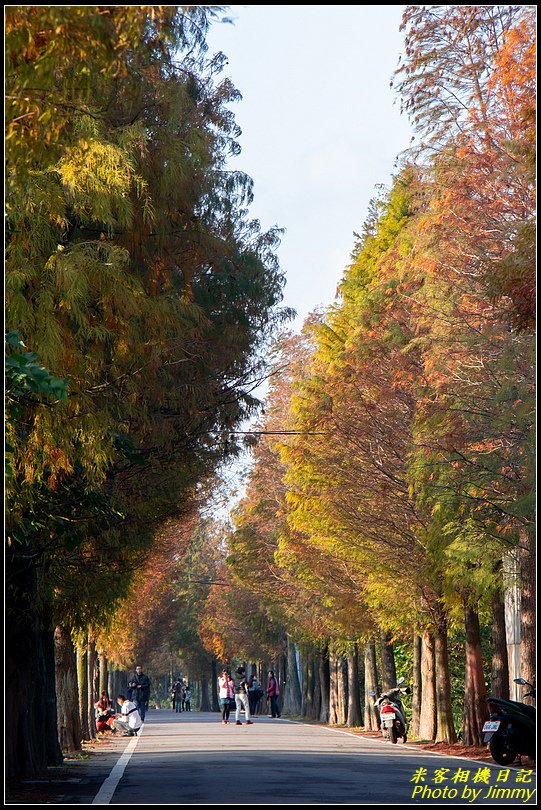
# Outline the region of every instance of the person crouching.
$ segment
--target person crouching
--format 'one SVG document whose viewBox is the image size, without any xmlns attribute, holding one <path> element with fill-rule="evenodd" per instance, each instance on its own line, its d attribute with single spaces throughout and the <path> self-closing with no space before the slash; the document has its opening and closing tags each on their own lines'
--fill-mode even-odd
<svg viewBox="0 0 541 810">
<path fill-rule="evenodd" d="M 116 730 L 121 730 L 123 736 L 134 736 L 141 727 L 142 723 L 141 717 L 137 707 L 132 701 L 126 699 L 125 695 L 118 695 L 117 700 L 121 708 L 120 713 L 115 716 L 114 726 Z"/>
</svg>

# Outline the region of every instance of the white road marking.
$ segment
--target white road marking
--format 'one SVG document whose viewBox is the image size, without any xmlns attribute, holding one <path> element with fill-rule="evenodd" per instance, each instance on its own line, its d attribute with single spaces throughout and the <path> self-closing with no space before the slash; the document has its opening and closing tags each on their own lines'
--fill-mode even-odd
<svg viewBox="0 0 541 810">
<path fill-rule="evenodd" d="M 144 727 L 144 723 L 139 732 L 128 744 L 122 755 L 116 763 L 108 777 L 106 778 L 97 794 L 91 804 L 109 804 L 112 798 L 120 780 L 137 745 L 139 737 L 142 733 Z"/>
</svg>

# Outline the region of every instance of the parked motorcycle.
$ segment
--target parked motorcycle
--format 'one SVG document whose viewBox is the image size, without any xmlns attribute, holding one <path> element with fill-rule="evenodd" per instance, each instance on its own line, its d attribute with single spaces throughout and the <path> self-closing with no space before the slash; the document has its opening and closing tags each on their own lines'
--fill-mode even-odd
<svg viewBox="0 0 541 810">
<path fill-rule="evenodd" d="M 390 739 L 391 743 L 396 744 L 399 737 L 405 742 L 407 741 L 407 724 L 405 710 L 400 696 L 411 692 L 410 687 L 400 688 L 405 678 L 400 678 L 397 683 L 397 687 L 386 691 L 375 701 L 375 706 L 379 709 L 382 735 L 386 739 Z M 375 698 L 376 692 L 370 692 L 370 694 Z"/>
<path fill-rule="evenodd" d="M 495 762 L 501 765 L 509 765 L 515 761 L 518 756 L 524 755 L 535 760 L 536 726 L 536 712 L 534 707 L 518 701 L 514 701 L 501 698 L 489 697 L 487 701 L 490 715 L 490 719 L 483 724 L 484 743 L 489 743 L 489 750 Z M 527 692 L 524 697 L 535 697 L 536 691 L 534 686 L 521 678 L 515 678 L 514 682 L 524 686 L 531 686 L 531 691 Z"/>
</svg>

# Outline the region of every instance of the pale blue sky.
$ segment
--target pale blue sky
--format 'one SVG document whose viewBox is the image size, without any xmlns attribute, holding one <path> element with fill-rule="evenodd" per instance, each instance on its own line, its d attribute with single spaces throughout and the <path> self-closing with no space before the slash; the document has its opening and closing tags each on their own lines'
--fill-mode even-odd
<svg viewBox="0 0 541 810">
<path fill-rule="evenodd" d="M 412 132 L 389 85 L 404 43 L 399 30 L 403 6 L 231 6 L 229 13 L 235 24 L 213 24 L 208 36 L 209 54 L 221 50 L 229 57 L 223 76 L 229 76 L 244 98 L 232 108 L 243 131 L 240 141 L 243 153 L 229 165 L 244 170 L 255 180 L 255 199 L 250 212 L 266 228 L 276 224 L 287 229 L 277 254 L 287 278 L 284 303 L 299 311 L 293 328 L 299 329 L 305 316 L 316 307 L 330 305 L 354 244 L 353 231 L 360 232 L 377 183 L 389 184 L 397 155 L 408 146 Z"/>
<path fill-rule="evenodd" d="M 290 326 L 298 332 L 308 312 L 331 304 L 354 245 L 353 231 L 361 231 L 376 184 L 389 184 L 397 155 L 409 146 L 412 132 L 389 85 L 404 45 L 399 29 L 403 6 L 326 6 L 231 6 L 229 13 L 235 25 L 215 24 L 208 35 L 209 55 L 221 50 L 229 59 L 222 76 L 229 76 L 244 98 L 232 108 L 243 131 L 240 141 L 243 151 L 229 166 L 246 171 L 254 180 L 255 199 L 250 212 L 266 229 L 276 224 L 287 229 L 277 254 L 287 278 L 283 303 L 296 309 L 299 317 Z M 235 503 L 243 488 L 242 480 L 250 454 L 231 464 L 224 476 L 238 493 L 230 497 L 229 508 Z M 266 383 L 253 393 L 263 399 L 267 388 Z M 216 509 L 216 515 L 224 517 L 228 510 Z"/>
</svg>

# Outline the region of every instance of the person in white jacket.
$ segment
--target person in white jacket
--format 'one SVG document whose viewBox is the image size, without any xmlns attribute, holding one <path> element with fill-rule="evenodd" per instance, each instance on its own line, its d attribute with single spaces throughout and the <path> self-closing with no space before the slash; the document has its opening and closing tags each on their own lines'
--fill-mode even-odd
<svg viewBox="0 0 541 810">
<path fill-rule="evenodd" d="M 121 708 L 120 713 L 116 715 L 114 723 L 115 729 L 120 729 L 127 736 L 134 736 L 141 727 L 142 723 L 141 717 L 137 707 L 133 702 L 129 700 L 123 695 L 118 695 L 117 700 Z"/>
<path fill-rule="evenodd" d="M 222 724 L 229 724 L 229 719 L 230 711 L 235 702 L 234 682 L 227 670 L 224 670 L 222 674 L 218 679 L 219 697 L 222 710 Z"/>
</svg>

